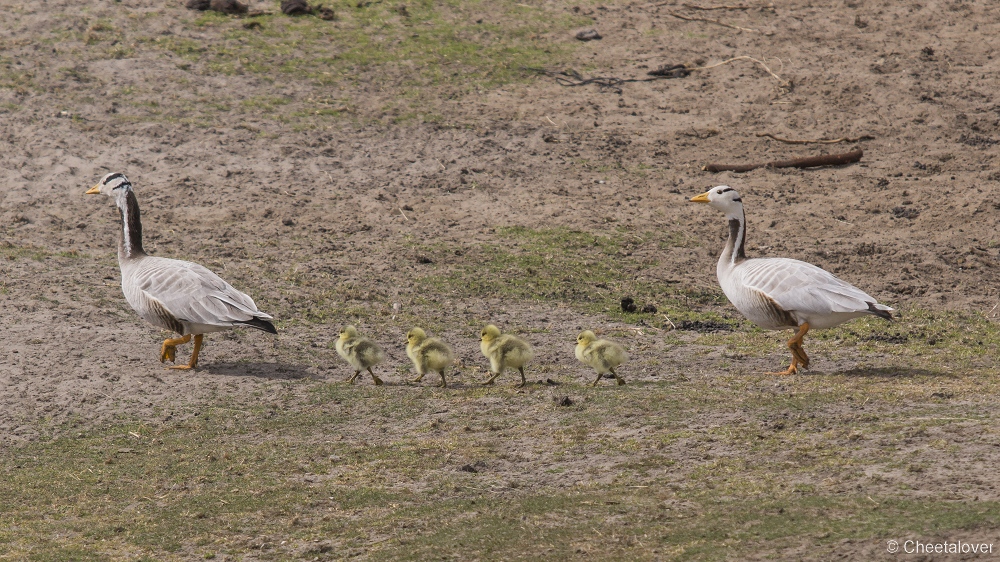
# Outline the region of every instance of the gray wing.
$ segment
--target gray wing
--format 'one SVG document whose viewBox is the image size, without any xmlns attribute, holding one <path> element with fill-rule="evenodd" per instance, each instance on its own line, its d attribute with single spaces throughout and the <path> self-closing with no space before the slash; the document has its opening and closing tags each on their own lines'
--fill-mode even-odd
<svg viewBox="0 0 1000 562">
<path fill-rule="evenodd" d="M 746 288 L 759 291 L 771 298 L 785 311 L 795 311 L 819 314 L 869 312 L 869 303 L 877 302 L 874 298 L 861 290 L 814 265 L 797 260 L 785 258 L 759 258 L 744 262 L 739 269 L 740 281 Z"/>
<path fill-rule="evenodd" d="M 246 322 L 256 318 L 268 320 L 273 317 L 259 311 L 250 297 L 234 288 L 217 275 L 201 265 L 185 261 L 163 258 L 147 257 L 140 262 L 132 273 L 133 290 L 139 291 L 148 299 L 155 299 L 172 315 L 180 321 L 198 324 L 225 326 Z"/>
</svg>

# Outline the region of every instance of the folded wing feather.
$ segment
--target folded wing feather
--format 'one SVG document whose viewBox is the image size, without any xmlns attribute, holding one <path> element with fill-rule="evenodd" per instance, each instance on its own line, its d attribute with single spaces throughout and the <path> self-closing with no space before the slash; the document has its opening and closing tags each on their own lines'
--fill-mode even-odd
<svg viewBox="0 0 1000 562">
<path fill-rule="evenodd" d="M 746 267 L 741 269 L 742 283 L 749 288 L 758 290 L 769 296 L 782 308 L 787 311 L 806 311 L 819 314 L 864 312 L 868 310 L 868 302 L 877 302 L 871 296 L 818 267 L 802 261 L 784 258 L 761 258 L 745 262 Z"/>
<path fill-rule="evenodd" d="M 226 326 L 238 322 L 246 322 L 256 317 L 270 320 L 270 316 L 258 311 L 254 301 L 247 295 L 237 290 L 213 272 L 196 263 L 164 258 L 149 257 L 143 260 L 134 273 L 135 286 L 149 297 L 155 298 L 179 320 L 200 324 Z"/>
</svg>

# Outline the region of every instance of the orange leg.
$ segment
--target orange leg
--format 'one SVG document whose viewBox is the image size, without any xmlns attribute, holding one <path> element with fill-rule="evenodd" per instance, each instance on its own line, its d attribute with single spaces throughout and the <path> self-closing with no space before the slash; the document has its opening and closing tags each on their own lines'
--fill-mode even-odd
<svg viewBox="0 0 1000 562">
<path fill-rule="evenodd" d="M 173 362 L 175 360 L 176 350 L 176 346 L 189 342 L 192 336 L 188 335 L 174 339 L 166 339 L 163 343 L 161 349 L 161 358 L 160 356 L 161 363 L 167 361 Z"/>
<path fill-rule="evenodd" d="M 809 329 L 809 322 L 804 322 L 799 328 L 798 332 L 788 342 L 788 346 L 792 354 L 792 361 L 788 369 L 782 372 L 770 372 L 765 374 L 784 376 L 796 374 L 799 366 L 803 368 L 808 368 L 809 363 L 809 359 L 802 346 L 803 339 Z"/>
<path fill-rule="evenodd" d="M 194 346 L 189 364 L 185 365 L 177 365 L 169 367 L 169 369 L 180 370 L 191 370 L 196 368 L 199 354 L 203 339 L 203 334 L 198 334 L 194 336 Z M 191 338 L 189 334 L 186 338 Z"/>
</svg>

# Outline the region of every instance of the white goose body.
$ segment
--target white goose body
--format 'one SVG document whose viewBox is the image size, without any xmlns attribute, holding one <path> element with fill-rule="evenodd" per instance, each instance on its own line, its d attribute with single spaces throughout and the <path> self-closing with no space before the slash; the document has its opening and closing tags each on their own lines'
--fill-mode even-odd
<svg viewBox="0 0 1000 562">
<path fill-rule="evenodd" d="M 717 265 L 717 274 L 720 285 L 730 302 L 749 320 L 762 328 L 771 330 L 798 329 L 796 335 L 788 343 L 793 355 L 792 365 L 783 374 L 794 374 L 799 366 L 808 367 L 809 360 L 801 346 L 802 338 L 809 329 L 830 328 L 868 313 L 891 321 L 893 308 L 880 304 L 865 292 L 816 266 L 802 261 L 786 258 L 748 258 L 745 254 L 746 222 L 742 199 L 734 189 L 728 186 L 718 186 L 703 194 L 692 198 L 692 202 L 707 203 L 724 212 L 729 224 L 729 237 Z"/>
<path fill-rule="evenodd" d="M 161 362 L 174 360 L 177 345 L 188 342 L 194 335 L 195 343 L 190 362 L 186 365 L 178 365 L 171 368 L 192 369 L 196 367 L 203 334 L 245 326 L 276 334 L 271 316 L 258 310 L 252 298 L 236 289 L 210 270 L 196 263 L 147 255 L 142 246 L 142 228 L 138 203 L 129 180 L 122 173 L 111 173 L 103 177 L 99 183 L 89 190 L 88 194 L 104 194 L 113 198 L 119 210 L 121 221 L 118 255 L 122 279 L 122 289 L 127 302 L 140 317 L 155 326 L 178 333 L 182 338 L 165 340 L 161 349 Z"/>
<path fill-rule="evenodd" d="M 176 332 L 181 335 L 209 333 L 228 330 L 241 325 L 254 324 L 254 320 L 272 320 L 271 316 L 259 311 L 252 298 L 236 289 L 210 270 L 198 264 L 181 260 L 144 255 L 128 257 L 120 254 L 119 261 L 122 277 L 122 289 L 126 300 L 142 319 L 158 327 Z"/>
<path fill-rule="evenodd" d="M 720 261 L 717 267 L 719 282 L 728 299 L 747 319 L 764 329 L 777 330 L 797 327 L 807 321 L 814 330 L 833 327 L 852 319 L 871 313 L 867 304 L 876 302 L 874 298 L 815 265 L 789 258 L 755 258 L 736 263 Z"/>
</svg>

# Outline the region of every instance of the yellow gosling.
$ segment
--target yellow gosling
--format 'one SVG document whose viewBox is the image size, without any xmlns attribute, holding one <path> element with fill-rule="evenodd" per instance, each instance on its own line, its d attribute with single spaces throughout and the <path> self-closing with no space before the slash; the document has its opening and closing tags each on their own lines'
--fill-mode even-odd
<svg viewBox="0 0 1000 562">
<path fill-rule="evenodd" d="M 414 326 L 407 334 L 407 340 L 406 353 L 413 363 L 419 375 L 410 382 L 420 382 L 428 371 L 437 371 L 441 377 L 441 382 L 438 386 L 444 388 L 447 384 L 445 372 L 447 368 L 453 361 L 453 353 L 450 347 L 440 339 L 428 337 L 423 329 Z"/>
<path fill-rule="evenodd" d="M 616 373 L 615 368 L 628 360 L 627 352 L 619 345 L 609 340 L 598 339 L 592 331 L 587 330 L 579 334 L 575 351 L 576 358 L 583 363 L 593 368 L 597 373 L 597 377 L 590 386 L 596 386 L 604 374 L 611 373 L 615 378 L 618 385 L 626 385 L 625 380 Z"/>
<path fill-rule="evenodd" d="M 373 373 L 372 367 L 382 362 L 385 357 L 383 351 L 373 340 L 360 336 L 355 326 L 348 325 L 342 330 L 336 343 L 336 349 L 339 355 L 354 367 L 355 374 L 345 381 L 353 384 L 363 370 L 367 370 L 371 375 L 375 385 L 382 385 L 383 381 Z"/>
<path fill-rule="evenodd" d="M 488 325 L 481 331 L 481 350 L 484 356 L 489 359 L 491 368 L 491 377 L 482 385 L 490 385 L 508 368 L 517 368 L 521 376 L 521 383 L 518 388 L 526 386 L 526 381 L 523 366 L 533 358 L 534 353 L 530 345 L 525 341 L 515 336 L 508 334 L 501 334 L 500 330 L 494 325 Z"/>
</svg>

